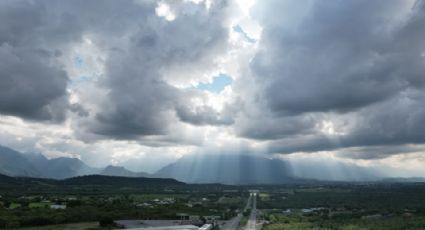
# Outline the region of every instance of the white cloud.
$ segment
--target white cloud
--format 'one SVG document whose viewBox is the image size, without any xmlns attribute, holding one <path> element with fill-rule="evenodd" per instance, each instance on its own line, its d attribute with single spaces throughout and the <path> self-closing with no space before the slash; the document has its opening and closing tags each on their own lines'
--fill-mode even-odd
<svg viewBox="0 0 425 230">
<path fill-rule="evenodd" d="M 160 17 L 162 17 L 166 19 L 167 21 L 171 21 L 175 20 L 176 16 L 171 10 L 169 5 L 163 2 L 159 2 L 157 7 L 155 9 L 156 14 Z"/>
</svg>

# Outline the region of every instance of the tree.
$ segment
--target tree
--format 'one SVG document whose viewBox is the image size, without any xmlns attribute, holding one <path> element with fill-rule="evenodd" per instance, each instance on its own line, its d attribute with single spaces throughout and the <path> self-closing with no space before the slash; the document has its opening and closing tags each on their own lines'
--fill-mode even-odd
<svg viewBox="0 0 425 230">
<path fill-rule="evenodd" d="M 115 223 L 114 222 L 113 218 L 109 216 L 105 216 L 101 218 L 99 222 L 99 226 L 102 227 L 110 227 L 114 226 Z"/>
</svg>

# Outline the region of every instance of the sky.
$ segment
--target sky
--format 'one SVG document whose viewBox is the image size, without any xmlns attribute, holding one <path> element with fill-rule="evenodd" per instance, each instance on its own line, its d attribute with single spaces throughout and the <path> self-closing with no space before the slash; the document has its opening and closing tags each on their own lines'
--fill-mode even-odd
<svg viewBox="0 0 425 230">
<path fill-rule="evenodd" d="M 384 169 L 393 176 L 425 176 L 425 30 L 425 6 L 421 0 L 300 0 L 257 0 L 121 0 L 64 1 L 42 0 L 6 0 L 0 3 L 0 144 L 25 152 L 40 152 L 49 157 L 78 157 L 91 166 L 123 165 L 133 170 L 151 172 L 188 154 L 259 154 L 291 160 L 308 159 L 319 164 L 334 161 Z"/>
</svg>

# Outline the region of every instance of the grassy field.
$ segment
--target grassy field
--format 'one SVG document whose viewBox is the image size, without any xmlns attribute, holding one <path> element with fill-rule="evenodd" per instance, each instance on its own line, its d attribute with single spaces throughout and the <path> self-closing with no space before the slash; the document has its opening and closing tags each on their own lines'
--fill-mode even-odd
<svg viewBox="0 0 425 230">
<path fill-rule="evenodd" d="M 307 229 L 326 230 L 330 229 L 347 230 L 396 230 L 401 229 L 410 230 L 425 229 L 425 216 L 421 215 L 415 215 L 408 218 L 399 215 L 366 219 L 362 218 L 349 216 L 342 218 L 335 218 L 331 219 L 323 216 L 309 216 L 274 214 L 268 216 L 269 224 L 263 225 L 263 230 L 297 229 L 302 230 Z"/>
<path fill-rule="evenodd" d="M 243 216 L 241 219 L 241 220 L 238 225 L 238 228 L 236 229 L 241 230 L 245 229 L 246 226 L 248 222 L 248 218 L 247 216 Z"/>
<path fill-rule="evenodd" d="M 30 203 L 29 204 L 29 208 L 45 208 L 49 207 L 52 203 L 36 202 L 32 202 Z"/>
<path fill-rule="evenodd" d="M 21 207 L 21 204 L 15 203 L 11 203 L 9 207 L 11 209 L 15 209 Z"/>
<path fill-rule="evenodd" d="M 266 193 L 261 193 L 260 192 L 259 197 L 262 201 L 268 201 L 270 198 L 270 194 Z"/>
</svg>

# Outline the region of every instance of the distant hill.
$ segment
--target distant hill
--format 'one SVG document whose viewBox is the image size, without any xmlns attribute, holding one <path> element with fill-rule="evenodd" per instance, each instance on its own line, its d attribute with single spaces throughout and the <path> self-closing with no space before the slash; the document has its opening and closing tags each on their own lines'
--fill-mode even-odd
<svg viewBox="0 0 425 230">
<path fill-rule="evenodd" d="M 103 186 L 119 188 L 122 187 L 141 188 L 139 187 L 149 188 L 149 186 L 179 186 L 185 184 L 174 179 L 160 178 L 144 178 L 105 176 L 100 175 L 96 175 L 82 176 L 59 180 L 51 179 L 38 178 L 22 177 L 12 177 L 0 174 L 0 187 L 5 187 L 24 186 L 28 187 L 35 186 L 39 188 L 41 187 L 50 188 L 53 186 L 61 187 L 72 186 Z"/>
<path fill-rule="evenodd" d="M 20 154 L 25 158 L 36 168 L 40 175 L 27 175 L 33 177 L 40 177 L 58 179 L 62 179 L 67 178 L 84 175 L 97 174 L 102 170 L 90 167 L 80 160 L 76 158 L 69 158 L 63 157 L 51 159 L 48 159 L 43 155 L 39 153 L 28 153 L 26 154 Z"/>
<path fill-rule="evenodd" d="M 0 174 L 0 187 L 3 187 L 15 185 L 18 183 L 16 179 L 12 177 Z"/>
<path fill-rule="evenodd" d="M 19 152 L 3 146 L 0 146 L 0 173 L 5 175 L 14 176 L 32 176 L 37 177 L 42 176 L 41 172 L 37 170 L 37 168 L 27 159 Z"/>
<path fill-rule="evenodd" d="M 94 175 L 90 175 L 88 176 L 83 176 L 66 179 L 60 181 L 60 184 L 69 185 L 105 185 L 124 186 L 137 187 L 144 186 L 165 185 L 169 186 L 174 185 L 183 185 L 185 184 L 174 179 L 163 178 L 159 178 L 125 177 L 110 176 Z"/>
<path fill-rule="evenodd" d="M 0 145 L 0 174 L 12 176 L 29 177 L 37 177 L 57 179 L 64 179 L 78 176 L 98 174 L 112 176 L 135 177 L 151 177 L 150 174 L 142 172 L 133 172 L 128 170 L 123 167 L 109 166 L 103 169 L 101 168 L 94 168 L 87 165 L 79 159 L 75 158 L 69 158 L 63 157 L 51 159 L 47 159 L 42 153 L 28 153 L 24 154 L 6 147 Z"/>
<path fill-rule="evenodd" d="M 305 178 L 318 180 L 323 181 L 374 181 L 382 179 L 384 176 L 384 174 L 375 168 L 359 166 L 353 163 L 348 162 L 344 162 L 336 160 L 322 159 L 305 159 L 302 158 L 298 159 L 292 159 L 290 162 L 294 175 L 299 178 Z"/>
<path fill-rule="evenodd" d="M 293 176 L 290 167 L 286 162 L 276 159 L 270 159 L 263 156 L 246 154 L 200 154 L 184 156 L 176 162 L 166 166 L 153 175 L 157 177 L 173 178 L 188 183 L 211 183 L 234 184 L 279 184 L 288 182 L 293 180 Z"/>
<path fill-rule="evenodd" d="M 425 182 L 425 178 L 423 177 L 394 177 L 392 178 L 386 178 L 382 179 L 382 182 L 391 183 L 423 183 Z"/>
<path fill-rule="evenodd" d="M 112 166 L 110 165 L 108 166 L 99 172 L 100 175 L 112 176 L 131 177 L 152 177 L 152 175 L 147 173 L 141 172 L 137 173 L 126 169 L 126 168 L 119 166 Z"/>
<path fill-rule="evenodd" d="M 49 160 L 46 168 L 42 171 L 46 178 L 51 178 L 60 179 L 73 177 L 83 175 L 97 174 L 98 170 L 90 167 L 80 160 L 76 158 L 68 158 L 62 157 L 60 158 L 56 158 Z"/>
</svg>

